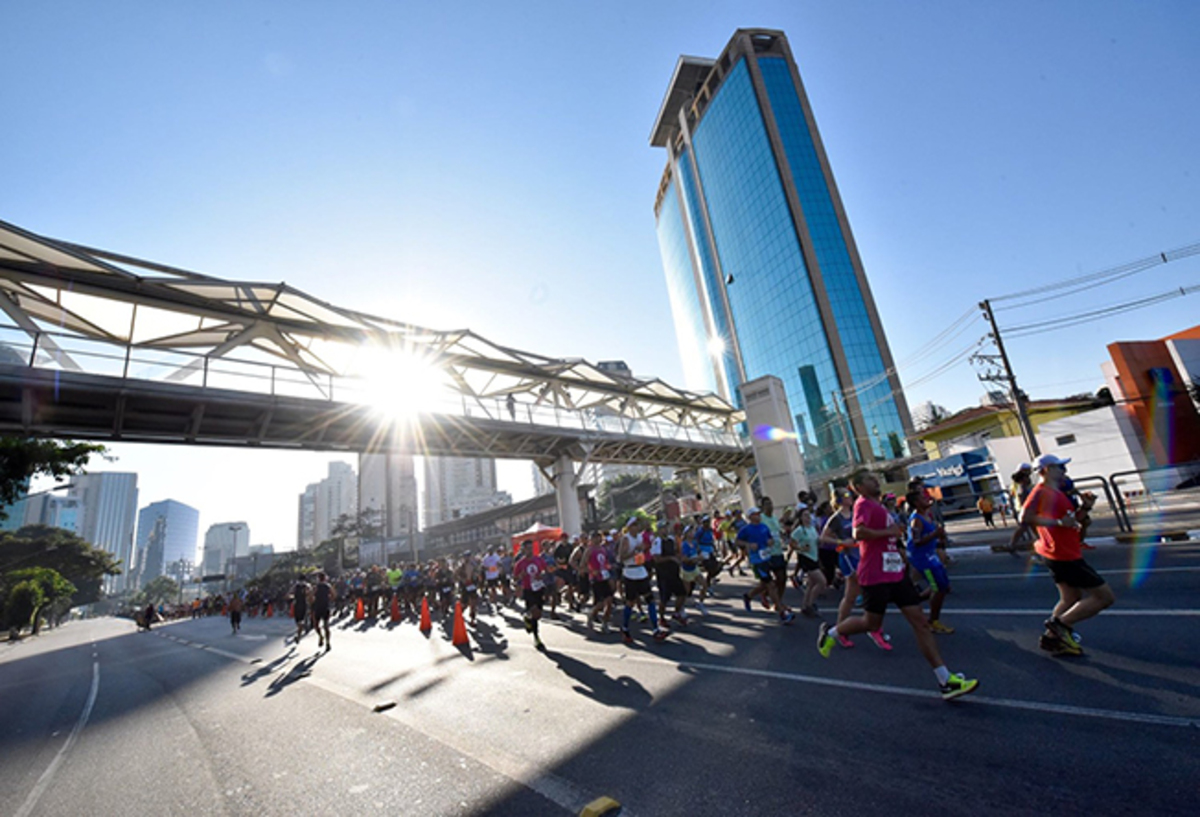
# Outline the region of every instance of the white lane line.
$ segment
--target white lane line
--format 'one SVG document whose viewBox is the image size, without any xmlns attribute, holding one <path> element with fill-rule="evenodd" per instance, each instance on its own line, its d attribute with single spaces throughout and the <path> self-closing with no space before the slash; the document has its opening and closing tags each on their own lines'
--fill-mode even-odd
<svg viewBox="0 0 1200 817">
<path fill-rule="evenodd" d="M 16 812 L 14 817 L 27 817 L 33 810 L 49 785 L 54 775 L 90 717 L 98 692 L 100 675 L 98 662 L 93 662 L 93 678 L 88 698 L 78 721 L 64 744 L 50 764 L 40 777 L 20 809 Z"/>
<path fill-rule="evenodd" d="M 1107 608 L 1102 614 L 1103 618 L 1118 616 L 1151 617 L 1157 616 L 1170 617 L 1191 617 L 1200 616 L 1200 609 L 1119 609 Z M 946 608 L 951 615 L 978 615 L 1047 616 L 1050 612 L 1046 609 L 1008 609 L 966 608 L 962 609 Z"/>
<path fill-rule="evenodd" d="M 934 690 L 917 689 L 783 672 L 685 661 L 675 662 L 665 658 L 628 655 L 620 656 L 626 661 L 663 664 L 706 671 L 766 678 L 830 687 L 924 699 L 940 699 L 940 694 Z M 1200 728 L 1200 718 L 1179 717 L 1144 713 L 981 696 L 973 694 L 962 699 L 971 703 L 1054 714 L 1173 727 Z M 553 652 L 576 654 L 576 650 L 552 648 Z M 582 650 L 578 653 L 596 655 L 596 651 Z"/>
<path fill-rule="evenodd" d="M 955 574 L 951 577 L 953 581 L 963 581 L 1041 577 L 1049 577 L 1049 572 L 1043 568 L 1038 568 L 1023 572 L 988 574 L 961 575 Z M 1177 566 L 1167 567 L 1139 569 L 1135 568 L 1099 569 L 1100 575 L 1113 574 L 1143 574 L 1181 572 L 1200 572 L 1200 566 Z"/>
</svg>

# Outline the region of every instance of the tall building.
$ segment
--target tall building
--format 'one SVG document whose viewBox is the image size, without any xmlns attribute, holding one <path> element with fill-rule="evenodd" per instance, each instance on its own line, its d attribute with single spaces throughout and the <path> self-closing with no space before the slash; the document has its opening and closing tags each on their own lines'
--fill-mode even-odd
<svg viewBox="0 0 1200 817">
<path fill-rule="evenodd" d="M 390 538 L 410 535 L 417 530 L 419 510 L 418 501 L 418 489 L 413 456 L 405 454 L 359 454 L 358 502 L 359 510 L 374 514 L 382 525 L 383 536 Z"/>
<path fill-rule="evenodd" d="M 135 568 L 134 529 L 138 498 L 137 473 L 103 472 L 73 476 L 65 500 L 76 499 L 82 510 L 76 529 L 80 537 L 120 560 L 123 573 L 117 576 L 106 578 L 105 586 L 106 592 L 116 592 L 133 588 L 133 572 Z"/>
<path fill-rule="evenodd" d="M 206 576 L 225 574 L 227 564 L 234 558 L 250 555 L 250 536 L 249 525 L 244 521 L 215 523 L 207 529 L 204 539 L 202 563 L 200 572 Z"/>
<path fill-rule="evenodd" d="M 328 464 L 328 476 L 319 482 L 310 484 L 299 497 L 298 532 L 298 548 L 304 550 L 310 549 L 331 538 L 333 530 L 341 517 L 355 518 L 358 508 L 358 484 L 354 468 L 346 462 L 333 462 Z"/>
<path fill-rule="evenodd" d="M 158 576 L 167 575 L 177 579 L 186 578 L 195 567 L 198 534 L 199 512 L 186 504 L 168 499 L 146 505 L 138 514 L 136 546 L 137 578 L 138 586 L 142 586 Z"/>
<path fill-rule="evenodd" d="M 497 490 L 496 468 L 494 460 L 480 458 L 426 457 L 424 461 L 425 477 L 425 513 L 421 524 L 426 528 L 511 503 L 511 496 L 506 492 Z"/>
<path fill-rule="evenodd" d="M 655 202 L 658 237 L 687 385 L 696 390 L 711 390 L 740 404 L 738 385 L 770 373 L 783 381 L 809 474 L 829 473 L 856 464 L 906 455 L 911 421 L 871 292 L 796 64 L 782 31 L 738 30 L 717 60 L 684 56 L 679 59 L 649 140 L 669 154 Z"/>
</svg>

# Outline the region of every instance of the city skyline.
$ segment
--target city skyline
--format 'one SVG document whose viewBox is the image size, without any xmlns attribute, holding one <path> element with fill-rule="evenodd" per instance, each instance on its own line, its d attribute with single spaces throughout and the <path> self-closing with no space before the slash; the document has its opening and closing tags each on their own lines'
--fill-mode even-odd
<svg viewBox="0 0 1200 817">
<path fill-rule="evenodd" d="M 662 151 L 646 146 L 646 132 L 678 54 L 717 54 L 736 28 L 781 28 L 791 41 L 911 405 L 928 399 L 954 410 L 977 402 L 984 389 L 961 353 L 986 331 L 977 315 L 955 326 L 980 300 L 1142 258 L 1196 241 L 1199 114 L 1185 103 L 1200 60 L 1189 42 L 1200 13 L 1192 4 L 1006 4 L 1002 8 L 939 3 L 904 9 L 891 4 L 748 3 L 725 9 L 668 2 L 614 16 L 609 9 L 524 3 L 529 15 L 477 3 L 470 14 L 369 2 L 335 15 L 318 7 L 140 8 L 135 16 L 24 5 L 5 15 L 20 34 L 0 50 L 0 67 L 23 79 L 0 90 L 7 108 L 30 114 L 0 136 L 8 183 L 0 196 L 0 217 L 36 232 L 228 278 L 287 282 L 340 305 L 436 328 L 468 327 L 498 342 L 554 356 L 626 360 L 635 372 L 683 385 L 647 194 L 662 174 Z M 116 444 L 116 463 L 97 463 L 97 470 L 136 471 L 145 499 L 175 498 L 203 510 L 203 522 L 247 518 L 259 540 L 287 550 L 295 538 L 295 497 L 339 456 Z M 1193 302 L 1183 298 L 1062 332 L 1014 337 L 1008 347 L 1023 388 L 1037 398 L 1098 388 L 1106 341 L 1160 336 L 1192 325 Z M 997 314 L 1003 327 L 1048 320 L 1191 284 L 1196 262 L 1182 261 L 1130 278 L 1130 289 L 1104 288 Z M 529 466 L 501 462 L 498 483 L 518 500 L 532 492 Z M 450 62 L 436 33 L 452 23 L 458 48 Z M 221 47 L 194 49 L 197 30 Z"/>
</svg>

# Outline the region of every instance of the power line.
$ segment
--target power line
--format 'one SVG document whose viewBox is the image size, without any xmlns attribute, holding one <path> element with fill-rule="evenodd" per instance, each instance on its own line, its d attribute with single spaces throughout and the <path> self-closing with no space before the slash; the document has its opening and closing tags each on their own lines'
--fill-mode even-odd
<svg viewBox="0 0 1200 817">
<path fill-rule="evenodd" d="M 1086 312 L 1077 313 L 1005 328 L 1005 332 L 1011 337 L 1020 338 L 1052 331 L 1056 331 L 1151 306 L 1200 291 L 1200 285 L 1188 287 L 1181 287 L 1144 298 L 1119 303 Z"/>
</svg>

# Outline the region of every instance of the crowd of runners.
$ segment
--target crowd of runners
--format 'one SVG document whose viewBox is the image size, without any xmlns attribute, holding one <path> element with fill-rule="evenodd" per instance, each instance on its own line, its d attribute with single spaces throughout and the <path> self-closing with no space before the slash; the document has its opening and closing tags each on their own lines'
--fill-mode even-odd
<svg viewBox="0 0 1200 817">
<path fill-rule="evenodd" d="M 429 562 L 355 571 L 332 580 L 323 573 L 301 576 L 283 601 L 296 624 L 295 640 L 316 629 L 319 647 L 330 649 L 329 619 L 343 616 L 418 621 L 424 613 L 448 622 L 457 605 L 473 627 L 480 616 L 502 614 L 507 607 L 518 612 L 537 649 L 545 649 L 540 631 L 541 620 L 581 616 L 588 633 L 618 630 L 626 644 L 643 628 L 652 641 L 662 641 L 697 616 L 707 615 L 706 600 L 716 594 L 740 603 L 746 615 L 767 615 L 786 627 L 802 616 L 818 624 L 817 650 L 822 657 L 855 646 L 854 636 L 863 636 L 881 650 L 893 650 L 884 628 L 885 611 L 894 604 L 910 627 L 945 699 L 973 692 L 979 681 L 948 670 L 935 637 L 955 632 L 942 616 L 950 589 L 945 528 L 920 477 L 912 479 L 903 498 L 883 493 L 877 476 L 862 471 L 824 502 L 806 491 L 778 515 L 770 497 L 760 497 L 759 506 L 653 525 L 634 515 L 621 528 L 543 542 L 523 541 L 516 547 L 498 546 Z M 1047 455 L 1017 471 L 1020 476 L 1038 474 L 1039 482 L 1014 480 L 1020 527 L 1036 534 L 1035 550 L 1057 584 L 1059 600 L 1045 624 L 1039 647 L 1056 655 L 1079 655 L 1082 651 L 1074 626 L 1114 603 L 1110 588 L 1083 559 L 1080 527 L 1091 505 L 1063 490 L 1066 461 Z M 716 589 L 724 577 L 748 574 L 754 583 L 745 593 L 738 590 Z M 269 615 L 272 601 L 248 599 L 255 614 L 264 604 Z"/>
</svg>

